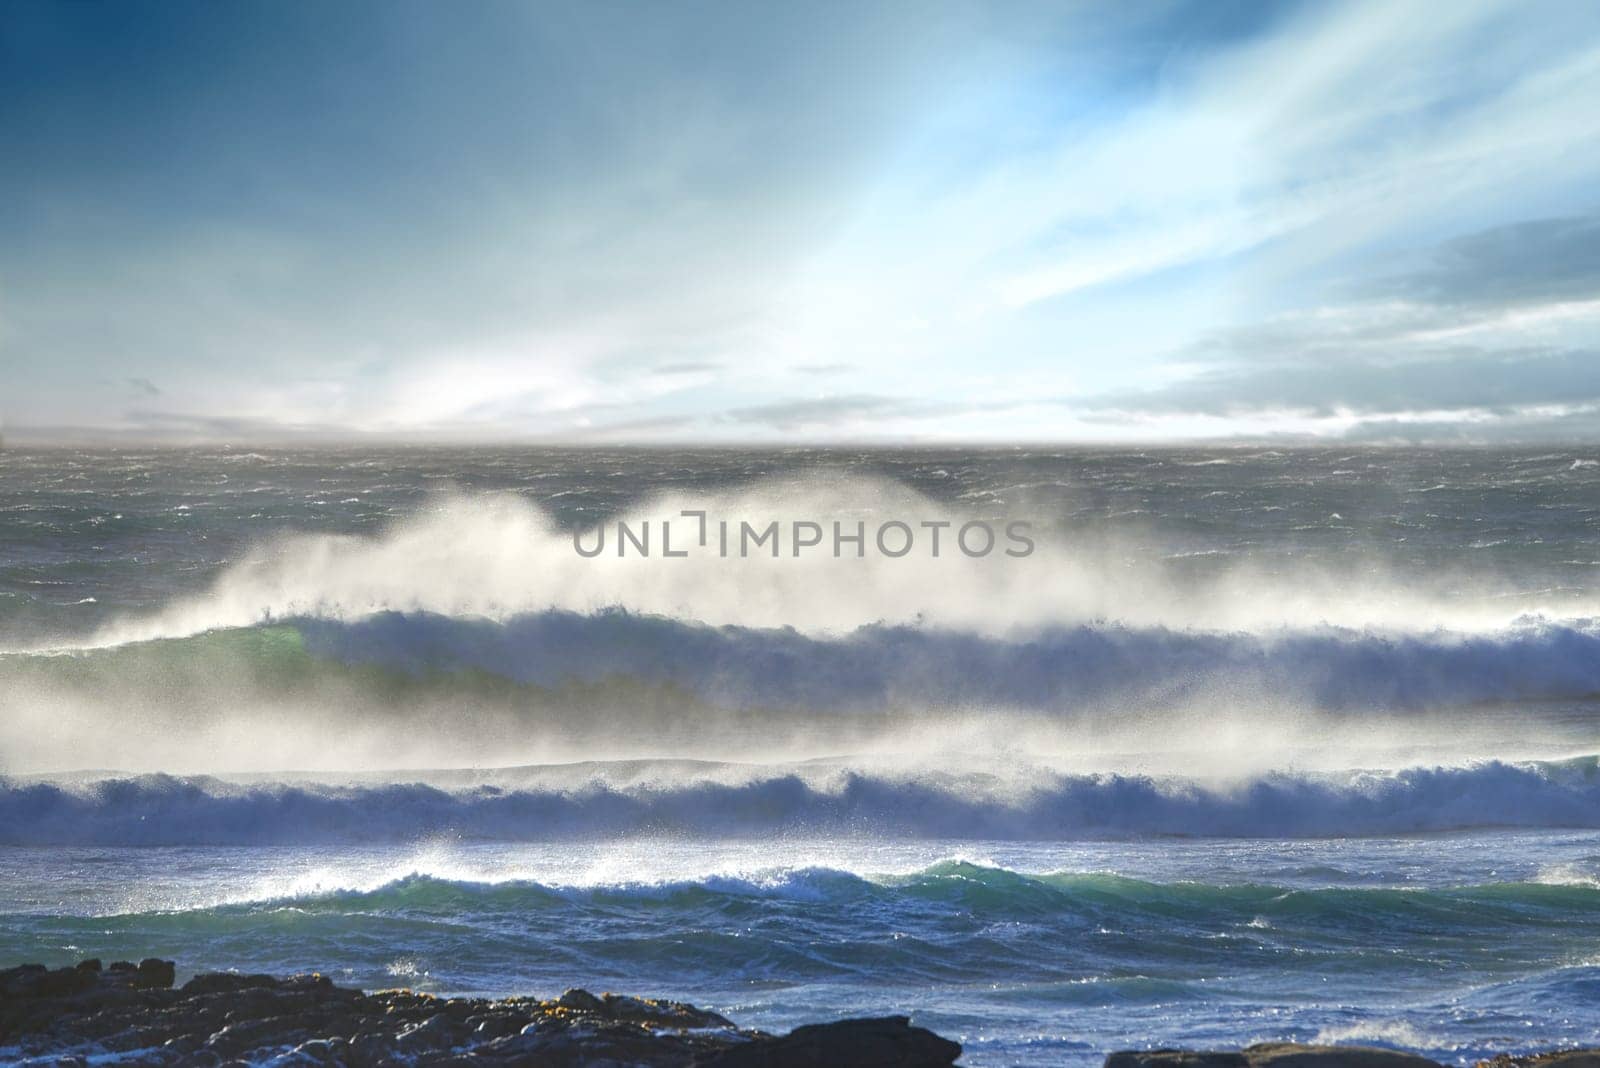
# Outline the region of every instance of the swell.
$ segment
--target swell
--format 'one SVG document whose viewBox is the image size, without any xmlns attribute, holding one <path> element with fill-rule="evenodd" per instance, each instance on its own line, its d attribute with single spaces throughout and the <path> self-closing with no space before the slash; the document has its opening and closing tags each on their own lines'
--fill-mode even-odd
<svg viewBox="0 0 1600 1068">
<path fill-rule="evenodd" d="M 1225 785 L 1186 778 L 1111 774 L 1075 775 L 1038 771 L 1006 778 L 974 774 L 896 774 L 839 768 L 664 773 L 621 782 L 603 779 L 451 788 L 423 783 L 345 784 L 287 783 L 239 784 L 206 777 L 145 776 L 72 782 L 0 780 L 0 842 L 16 845 L 77 844 L 173 845 L 398 842 L 441 836 L 507 841 L 577 840 L 634 835 L 761 836 L 792 832 L 850 835 L 888 834 L 931 839 L 1060 840 L 1158 835 L 1237 837 L 1307 837 L 1431 832 L 1484 827 L 1600 828 L 1600 759 L 1585 757 L 1561 762 L 1502 762 L 1332 773 L 1272 772 Z"/>
<path fill-rule="evenodd" d="M 952 859 L 904 875 L 873 875 L 826 867 L 782 869 L 746 874 L 718 874 L 672 881 L 631 881 L 575 885 L 520 879 L 482 881 L 413 873 L 369 887 L 333 889 L 241 900 L 189 910 L 206 913 L 289 907 L 317 914 L 393 913 L 463 915 L 627 908 L 675 912 L 746 911 L 765 902 L 823 908 L 977 909 L 992 917 L 1058 914 L 1115 914 L 1131 920 L 1139 912 L 1161 922 L 1181 917 L 1196 925 L 1229 920 L 1300 925 L 1348 921 L 1353 915 L 1374 926 L 1408 918 L 1442 926 L 1535 921 L 1540 915 L 1600 909 L 1600 888 L 1591 885 L 1512 882 L 1432 888 L 1300 887 L 1245 883 L 1155 882 L 1106 873 L 1028 873 Z"/>
<path fill-rule="evenodd" d="M 463 698 L 501 693 L 506 685 L 552 689 L 625 680 L 680 692 L 714 706 L 830 710 L 858 708 L 1003 708 L 1055 711 L 1107 705 L 1166 708 L 1213 695 L 1269 695 L 1275 704 L 1329 710 L 1436 708 L 1495 702 L 1581 700 L 1600 694 L 1600 626 L 1593 620 L 1522 619 L 1496 631 L 1412 634 L 1328 627 L 1258 633 L 1182 630 L 1109 624 L 1043 627 L 1003 636 L 924 626 L 870 625 L 839 636 L 810 635 L 784 628 L 721 626 L 615 611 L 594 614 L 548 611 L 497 620 L 387 611 L 354 621 L 308 618 L 60 655 L 0 654 L 0 670 L 13 679 L 53 685 L 110 686 L 158 682 L 181 693 L 185 681 L 231 671 L 249 697 L 304 691 L 312 680 L 330 675 L 403 701 L 407 691 L 437 688 L 443 678 Z"/>
<path fill-rule="evenodd" d="M 618 675 L 668 683 L 726 705 L 771 704 L 820 709 L 888 703 L 1062 709 L 1113 696 L 1175 701 L 1219 685 L 1290 695 L 1319 708 L 1418 707 L 1504 700 L 1579 698 L 1600 694 L 1600 631 L 1591 620 L 1557 623 L 1532 619 L 1489 634 L 1399 635 L 1335 628 L 1269 633 L 1224 633 L 1115 625 L 1044 626 L 1010 638 L 919 626 L 866 626 L 837 639 L 809 636 L 785 629 L 714 627 L 653 616 L 548 612 L 497 622 L 389 612 L 351 623 L 309 618 L 296 623 L 311 653 L 349 663 L 399 667 L 409 671 L 477 669 L 520 682 L 549 685 L 573 679 L 592 681 Z"/>
</svg>

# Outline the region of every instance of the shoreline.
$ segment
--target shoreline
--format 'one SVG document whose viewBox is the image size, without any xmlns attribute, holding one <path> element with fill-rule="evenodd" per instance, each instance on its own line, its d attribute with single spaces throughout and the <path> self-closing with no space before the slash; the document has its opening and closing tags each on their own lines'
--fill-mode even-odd
<svg viewBox="0 0 1600 1068">
<path fill-rule="evenodd" d="M 175 962 L 153 958 L 105 965 L 94 959 L 54 970 L 32 963 L 0 971 L 0 1062 L 72 1067 L 109 1059 L 120 1066 L 288 1064 L 363 1067 L 403 1063 L 419 1067 L 451 1065 L 636 1065 L 645 1068 L 949 1068 L 961 1054 L 961 1045 L 914 1026 L 901 1016 L 841 1020 L 797 1028 L 782 1036 L 738 1027 L 725 1017 L 684 1003 L 570 989 L 558 998 L 448 998 L 402 989 L 367 992 L 338 986 L 318 973 L 285 977 L 227 972 L 202 973 L 175 987 Z"/>
<path fill-rule="evenodd" d="M 805 1025 L 781 1036 L 739 1027 L 724 1016 L 680 1002 L 570 989 L 557 998 L 512 997 L 497 999 L 437 996 L 404 989 L 365 991 L 340 987 L 319 973 L 286 976 L 216 972 L 198 974 L 177 987 L 175 962 L 151 957 L 138 963 L 91 960 L 53 970 L 34 963 L 0 970 L 0 1058 L 8 1063 L 72 1066 L 110 1060 L 119 1065 L 335 1065 L 356 1068 L 401 1063 L 418 1066 L 535 1064 L 549 1068 L 596 1064 L 667 1068 L 945 1068 L 957 1064 L 963 1047 L 899 1016 L 848 1019 Z M 1443 1068 L 1422 1055 L 1378 1047 L 1265 1043 L 1234 1050 L 1167 1049 L 1108 1052 L 1104 1068 Z M 1477 1062 L 1478 1068 L 1600 1068 L 1600 1049 L 1578 1048 L 1498 1056 Z"/>
</svg>

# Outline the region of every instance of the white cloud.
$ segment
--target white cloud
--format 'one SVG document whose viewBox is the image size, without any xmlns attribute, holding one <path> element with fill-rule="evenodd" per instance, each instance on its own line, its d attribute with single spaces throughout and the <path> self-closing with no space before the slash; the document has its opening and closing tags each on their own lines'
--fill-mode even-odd
<svg viewBox="0 0 1600 1068">
<path fill-rule="evenodd" d="M 0 250 L 0 358 L 10 358 L 0 408 L 13 419 L 106 427 L 318 426 L 384 433 L 583 434 L 1049 437 L 1330 431 L 1337 419 L 1266 409 L 1241 380 L 1239 413 L 1132 413 L 1115 429 L 1084 398 L 1172 388 L 1214 369 L 1217 343 L 1285 346 L 1330 362 L 1329 388 L 1339 385 L 1337 349 L 1379 362 L 1460 347 L 1579 347 L 1594 331 L 1599 294 L 1571 291 L 1514 307 L 1445 308 L 1411 293 L 1352 298 L 1349 283 L 1395 273 L 1390 260 L 1494 224 L 1567 211 L 1600 180 L 1600 142 L 1590 135 L 1592 102 L 1600 98 L 1600 24 L 1589 10 L 1469 0 L 1439 7 L 1368 2 L 1254 12 L 1255 32 L 1189 40 L 1182 7 L 1121 14 L 1046 5 L 1002 20 L 977 7 L 927 12 L 884 7 L 843 29 L 798 15 L 780 29 L 737 18 L 705 40 L 669 18 L 656 37 L 612 39 L 613 25 L 584 28 L 610 44 L 601 78 L 558 84 L 571 98 L 507 98 L 501 122 L 417 177 L 457 183 L 423 195 L 415 218 L 353 200 L 332 205 L 343 233 L 283 224 L 297 210 L 318 218 L 321 186 L 250 217 L 197 213 L 181 225 L 65 226 L 49 255 L 23 266 Z M 442 81 L 421 95 L 441 111 L 380 143 L 433 161 L 477 98 Z M 505 84 L 465 66 L 459 84 L 503 93 Z M 160 382 L 162 393 L 130 406 L 127 380 Z M 539 20 L 516 20 L 506 33 L 540 34 Z M 434 52 L 423 50 L 429 75 L 447 73 Z"/>
</svg>

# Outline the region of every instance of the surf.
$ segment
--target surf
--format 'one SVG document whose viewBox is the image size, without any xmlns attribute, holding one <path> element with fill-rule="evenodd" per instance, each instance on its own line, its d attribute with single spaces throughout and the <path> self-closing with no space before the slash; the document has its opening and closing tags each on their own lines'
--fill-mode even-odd
<svg viewBox="0 0 1600 1068">
<path fill-rule="evenodd" d="M 0 842 L 12 845 L 295 845 L 405 841 L 428 837 L 509 842 L 574 841 L 626 837 L 760 838 L 777 834 L 1036 841 L 1067 841 L 1161 836 L 1241 838 L 1315 838 L 1502 828 L 1600 828 L 1600 758 L 1590 756 L 1558 762 L 1483 761 L 1465 765 L 1318 773 L 1281 770 L 1237 780 L 1118 774 L 1068 774 L 1024 767 L 1010 775 L 876 771 L 844 766 L 769 768 L 749 765 L 641 768 L 528 769 L 474 785 L 398 780 L 378 782 L 233 781 L 213 776 L 148 775 L 0 781 Z"/>
</svg>

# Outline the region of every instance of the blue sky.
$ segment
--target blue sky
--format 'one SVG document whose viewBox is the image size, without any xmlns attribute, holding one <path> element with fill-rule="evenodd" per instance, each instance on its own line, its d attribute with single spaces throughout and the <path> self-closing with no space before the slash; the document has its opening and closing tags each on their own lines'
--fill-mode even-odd
<svg viewBox="0 0 1600 1068">
<path fill-rule="evenodd" d="M 1600 6 L 1585 3 L 1105 4 L 579 4 L 13 0 L 0 15 L 0 416 L 11 439 L 738 441 L 1130 441 L 1226 438 L 1509 440 L 1600 438 Z"/>
</svg>

